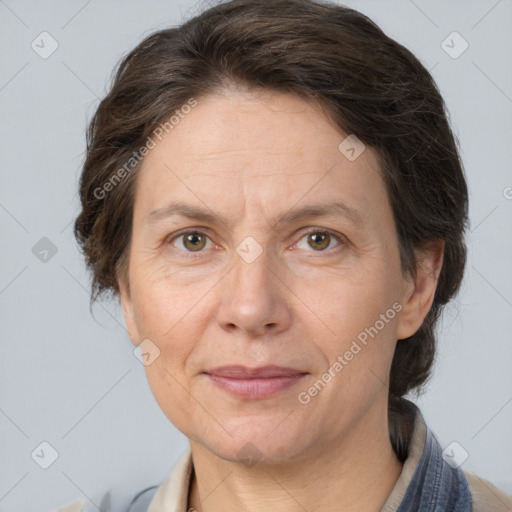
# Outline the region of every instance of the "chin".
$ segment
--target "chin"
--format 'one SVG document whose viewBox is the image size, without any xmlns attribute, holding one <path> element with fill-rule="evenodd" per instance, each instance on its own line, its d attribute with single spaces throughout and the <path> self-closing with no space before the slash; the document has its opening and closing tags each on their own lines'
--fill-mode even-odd
<svg viewBox="0 0 512 512">
<path fill-rule="evenodd" d="M 231 435 L 220 427 L 209 431 L 209 436 L 197 436 L 196 440 L 210 451 L 226 461 L 242 463 L 249 467 L 259 464 L 271 465 L 282 464 L 300 455 L 306 448 L 307 440 L 298 432 L 293 431 L 297 427 L 293 424 L 286 425 L 288 421 L 285 414 L 283 417 L 269 416 L 258 420 L 254 416 L 242 418 L 238 418 L 220 422 Z"/>
</svg>

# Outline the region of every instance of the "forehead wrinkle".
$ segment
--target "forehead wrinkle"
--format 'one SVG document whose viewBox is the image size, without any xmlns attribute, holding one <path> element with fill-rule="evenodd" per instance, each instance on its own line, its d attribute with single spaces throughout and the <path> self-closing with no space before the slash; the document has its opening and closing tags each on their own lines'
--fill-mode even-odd
<svg viewBox="0 0 512 512">
<path fill-rule="evenodd" d="M 300 208 L 294 208 L 285 212 L 274 216 L 274 226 L 278 224 L 292 224 L 296 222 L 310 218 L 325 217 L 334 218 L 341 215 L 357 226 L 363 225 L 363 218 L 358 211 L 346 204 L 340 201 L 336 201 L 328 204 L 318 204 L 306 205 Z M 192 205 L 179 201 L 171 203 L 165 207 L 154 210 L 144 217 L 143 223 L 146 227 L 150 227 L 155 224 L 164 219 L 176 215 L 207 223 L 214 224 L 220 221 L 233 230 L 234 218 L 229 218 L 218 213 L 206 207 Z M 245 202 L 244 205 L 244 214 L 237 216 L 236 219 L 243 218 L 245 213 Z"/>
<path fill-rule="evenodd" d="M 310 174 L 316 174 L 316 171 L 292 172 L 285 172 L 278 171 L 271 173 L 256 173 L 252 174 L 244 173 L 244 176 L 248 178 L 266 177 L 273 176 L 298 176 Z M 197 177 L 208 176 L 212 177 L 225 179 L 238 180 L 240 176 L 235 176 L 232 174 L 216 172 L 203 173 L 199 171 L 199 172 L 187 174 L 187 177 Z"/>
</svg>

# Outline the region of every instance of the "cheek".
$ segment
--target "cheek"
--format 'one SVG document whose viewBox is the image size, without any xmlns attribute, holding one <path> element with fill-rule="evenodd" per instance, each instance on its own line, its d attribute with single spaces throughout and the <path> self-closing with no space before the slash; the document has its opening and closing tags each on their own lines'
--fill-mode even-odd
<svg viewBox="0 0 512 512">
<path fill-rule="evenodd" d="M 336 272 L 317 280 L 308 280 L 307 283 L 297 281 L 293 287 L 295 293 L 315 315 L 317 323 L 324 331 L 331 340 L 335 341 L 336 348 L 342 348 L 366 329 L 378 322 L 379 331 L 388 331 L 394 324 L 395 311 L 393 310 L 387 315 L 384 330 L 379 320 L 392 306 L 399 296 L 398 291 L 394 282 L 391 270 L 377 267 L 372 269 L 368 268 Z"/>
<path fill-rule="evenodd" d="M 150 339 L 160 350 L 159 356 L 149 365 L 145 367 L 146 376 L 152 392 L 161 409 L 171 422 L 180 430 L 186 429 L 188 416 L 194 405 L 190 394 L 193 390 L 192 377 L 189 363 L 191 354 L 195 350 L 203 336 L 206 318 L 210 315 L 206 310 L 209 306 L 207 297 L 203 298 L 193 290 L 181 287 L 171 286 L 169 281 L 164 279 L 154 279 L 154 275 L 138 275 L 140 284 L 136 287 L 134 295 L 134 308 L 138 329 L 142 337 Z"/>
<path fill-rule="evenodd" d="M 170 271 L 168 267 L 164 264 L 155 265 L 148 262 L 142 262 L 138 267 L 138 271 L 133 274 L 132 279 L 134 286 L 132 291 L 136 321 L 140 330 L 146 337 L 158 339 L 167 345 L 175 338 L 180 337 L 183 342 L 190 338 L 184 335 L 184 330 L 193 330 L 198 327 L 197 318 L 191 321 L 192 317 L 196 316 L 196 312 L 208 305 L 208 298 L 205 294 L 205 286 L 208 290 L 208 278 L 195 283 L 186 282 L 184 276 L 187 270 Z"/>
<path fill-rule="evenodd" d="M 309 288 L 309 297 L 311 306 L 328 328 L 329 334 L 322 338 L 319 348 L 326 356 L 327 367 L 323 370 L 337 376 L 332 379 L 329 402 L 333 401 L 349 406 L 355 399 L 376 394 L 386 385 L 396 340 L 396 329 L 398 314 L 401 306 L 397 300 L 399 296 L 392 268 L 376 262 L 372 268 L 367 267 L 359 272 L 350 272 L 343 276 L 339 274 L 323 281 L 323 285 Z M 325 374 L 326 379 L 331 378 Z"/>
<path fill-rule="evenodd" d="M 157 348 L 157 356 L 151 364 L 145 367 L 146 376 L 151 389 L 162 410 L 167 414 L 171 411 L 179 411 L 184 406 L 183 387 L 188 388 L 186 369 L 187 361 L 201 335 L 201 318 L 193 315 L 200 313 L 200 303 L 194 308 L 195 301 L 193 296 L 171 287 L 162 280 L 152 280 L 151 276 L 139 275 L 138 285 L 133 289 L 133 299 L 135 320 L 140 339 L 149 339 Z M 169 397 L 172 397 L 173 408 L 169 408 Z"/>
<path fill-rule="evenodd" d="M 147 381 L 153 395 L 161 410 L 172 424 L 182 432 L 188 432 L 188 424 L 190 411 L 196 405 L 191 398 L 191 394 L 188 392 L 189 386 L 183 375 L 176 369 L 171 366 L 165 355 L 162 355 L 149 366 L 145 368 Z M 173 364 L 177 364 L 176 360 Z"/>
</svg>

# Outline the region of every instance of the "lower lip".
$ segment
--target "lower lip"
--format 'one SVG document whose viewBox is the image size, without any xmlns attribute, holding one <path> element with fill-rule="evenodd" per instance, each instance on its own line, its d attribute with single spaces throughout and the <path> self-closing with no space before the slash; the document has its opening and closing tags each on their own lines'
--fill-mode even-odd
<svg viewBox="0 0 512 512">
<path fill-rule="evenodd" d="M 248 399 L 262 399 L 273 395 L 294 385 L 306 375 L 304 374 L 299 374 L 291 376 L 287 376 L 263 378 L 239 379 L 218 376 L 207 374 L 211 381 L 219 387 L 237 397 Z"/>
</svg>

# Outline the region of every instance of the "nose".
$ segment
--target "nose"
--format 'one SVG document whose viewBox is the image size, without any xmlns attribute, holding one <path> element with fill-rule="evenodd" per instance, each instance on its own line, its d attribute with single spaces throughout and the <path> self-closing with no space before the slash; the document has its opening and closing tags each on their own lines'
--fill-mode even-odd
<svg viewBox="0 0 512 512">
<path fill-rule="evenodd" d="M 218 290 L 221 298 L 218 313 L 218 322 L 222 328 L 232 333 L 240 331 L 252 336 L 257 337 L 268 335 L 275 335 L 287 329 L 291 325 L 290 297 L 291 293 L 278 274 L 278 269 L 270 267 L 272 264 L 264 251 L 256 260 L 249 263 L 237 255 L 235 256 L 234 267 L 222 281 L 222 285 Z"/>
</svg>

